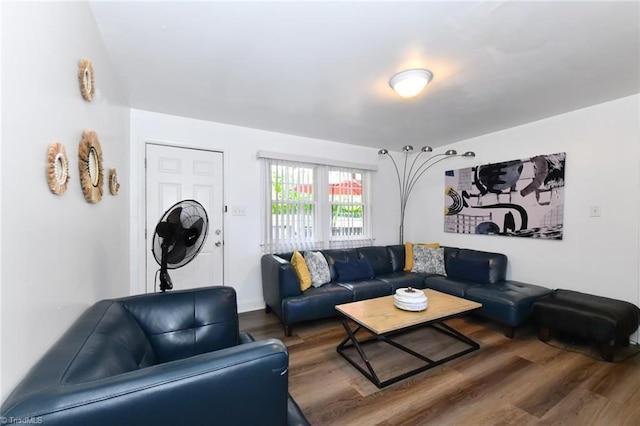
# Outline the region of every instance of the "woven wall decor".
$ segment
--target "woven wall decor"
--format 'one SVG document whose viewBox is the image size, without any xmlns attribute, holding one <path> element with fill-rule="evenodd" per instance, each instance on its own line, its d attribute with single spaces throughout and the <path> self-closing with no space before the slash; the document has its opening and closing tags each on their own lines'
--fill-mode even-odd
<svg viewBox="0 0 640 426">
<path fill-rule="evenodd" d="M 115 196 L 118 192 L 120 187 L 120 184 L 117 179 L 117 173 L 116 169 L 110 169 L 109 176 L 109 190 L 110 194 Z"/>
<path fill-rule="evenodd" d="M 68 161 L 65 148 L 63 144 L 59 142 L 54 142 L 49 145 L 47 159 L 47 170 L 48 184 L 51 192 L 57 195 L 61 195 L 67 190 L 67 184 L 70 179 Z"/>
<path fill-rule="evenodd" d="M 82 96 L 87 102 L 92 102 L 95 90 L 94 76 L 94 72 L 92 62 L 88 59 L 80 59 L 78 67 L 78 79 Z"/>
<path fill-rule="evenodd" d="M 102 151 L 97 135 L 94 131 L 88 130 L 83 131 L 83 137 L 79 145 L 78 153 L 80 178 L 83 193 L 86 201 L 93 204 L 97 203 L 102 199 L 103 193 L 104 175 L 103 177 Z"/>
</svg>

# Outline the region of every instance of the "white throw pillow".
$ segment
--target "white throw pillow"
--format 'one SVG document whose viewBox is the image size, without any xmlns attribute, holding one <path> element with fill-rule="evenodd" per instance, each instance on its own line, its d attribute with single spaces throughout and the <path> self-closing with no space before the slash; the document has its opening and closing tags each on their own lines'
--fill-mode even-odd
<svg viewBox="0 0 640 426">
<path fill-rule="evenodd" d="M 329 266 L 324 256 L 321 252 L 316 252 L 306 251 L 304 257 L 304 258 L 312 280 L 312 286 L 318 287 L 331 281 Z"/>
</svg>

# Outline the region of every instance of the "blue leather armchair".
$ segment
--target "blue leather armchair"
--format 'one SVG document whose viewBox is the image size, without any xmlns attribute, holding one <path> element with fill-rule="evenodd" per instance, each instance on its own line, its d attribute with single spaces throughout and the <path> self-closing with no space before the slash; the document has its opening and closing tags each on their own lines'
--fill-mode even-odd
<svg viewBox="0 0 640 426">
<path fill-rule="evenodd" d="M 52 425 L 227 425 L 304 425 L 309 423 L 288 393 L 288 352 L 283 343 L 275 339 L 256 341 L 248 334 L 239 332 L 235 289 L 228 287 L 209 287 L 199 289 L 142 295 L 97 302 L 85 312 L 39 361 L 3 403 L 0 414 L 3 425 L 19 421 Z"/>
</svg>

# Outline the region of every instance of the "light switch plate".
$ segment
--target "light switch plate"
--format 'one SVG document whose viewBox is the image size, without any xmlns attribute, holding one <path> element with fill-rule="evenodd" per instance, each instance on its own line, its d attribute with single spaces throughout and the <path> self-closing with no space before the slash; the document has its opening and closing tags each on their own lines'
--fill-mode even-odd
<svg viewBox="0 0 640 426">
<path fill-rule="evenodd" d="M 232 209 L 232 215 L 235 216 L 245 216 L 246 214 L 246 207 L 244 206 L 233 206 Z"/>
</svg>

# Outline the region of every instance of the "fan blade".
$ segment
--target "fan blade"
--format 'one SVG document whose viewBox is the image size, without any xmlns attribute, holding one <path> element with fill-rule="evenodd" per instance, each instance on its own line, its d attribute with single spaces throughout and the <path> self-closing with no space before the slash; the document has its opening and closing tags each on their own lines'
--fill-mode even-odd
<svg viewBox="0 0 640 426">
<path fill-rule="evenodd" d="M 180 218 L 182 210 L 182 207 L 177 207 L 171 211 L 167 217 L 167 222 L 177 225 L 180 225 Z"/>
<path fill-rule="evenodd" d="M 167 222 L 159 222 L 156 227 L 156 232 L 161 238 L 166 239 L 174 239 L 176 231 L 178 226 L 176 224 Z"/>
<path fill-rule="evenodd" d="M 185 257 L 187 253 L 187 248 L 183 241 L 178 241 L 171 250 L 167 253 L 167 263 L 171 265 L 175 265 L 180 263 Z"/>
<path fill-rule="evenodd" d="M 190 247 L 194 245 L 198 239 L 202 232 L 204 221 L 202 218 L 198 218 L 190 228 L 186 231 L 184 240 L 186 247 Z"/>
</svg>

